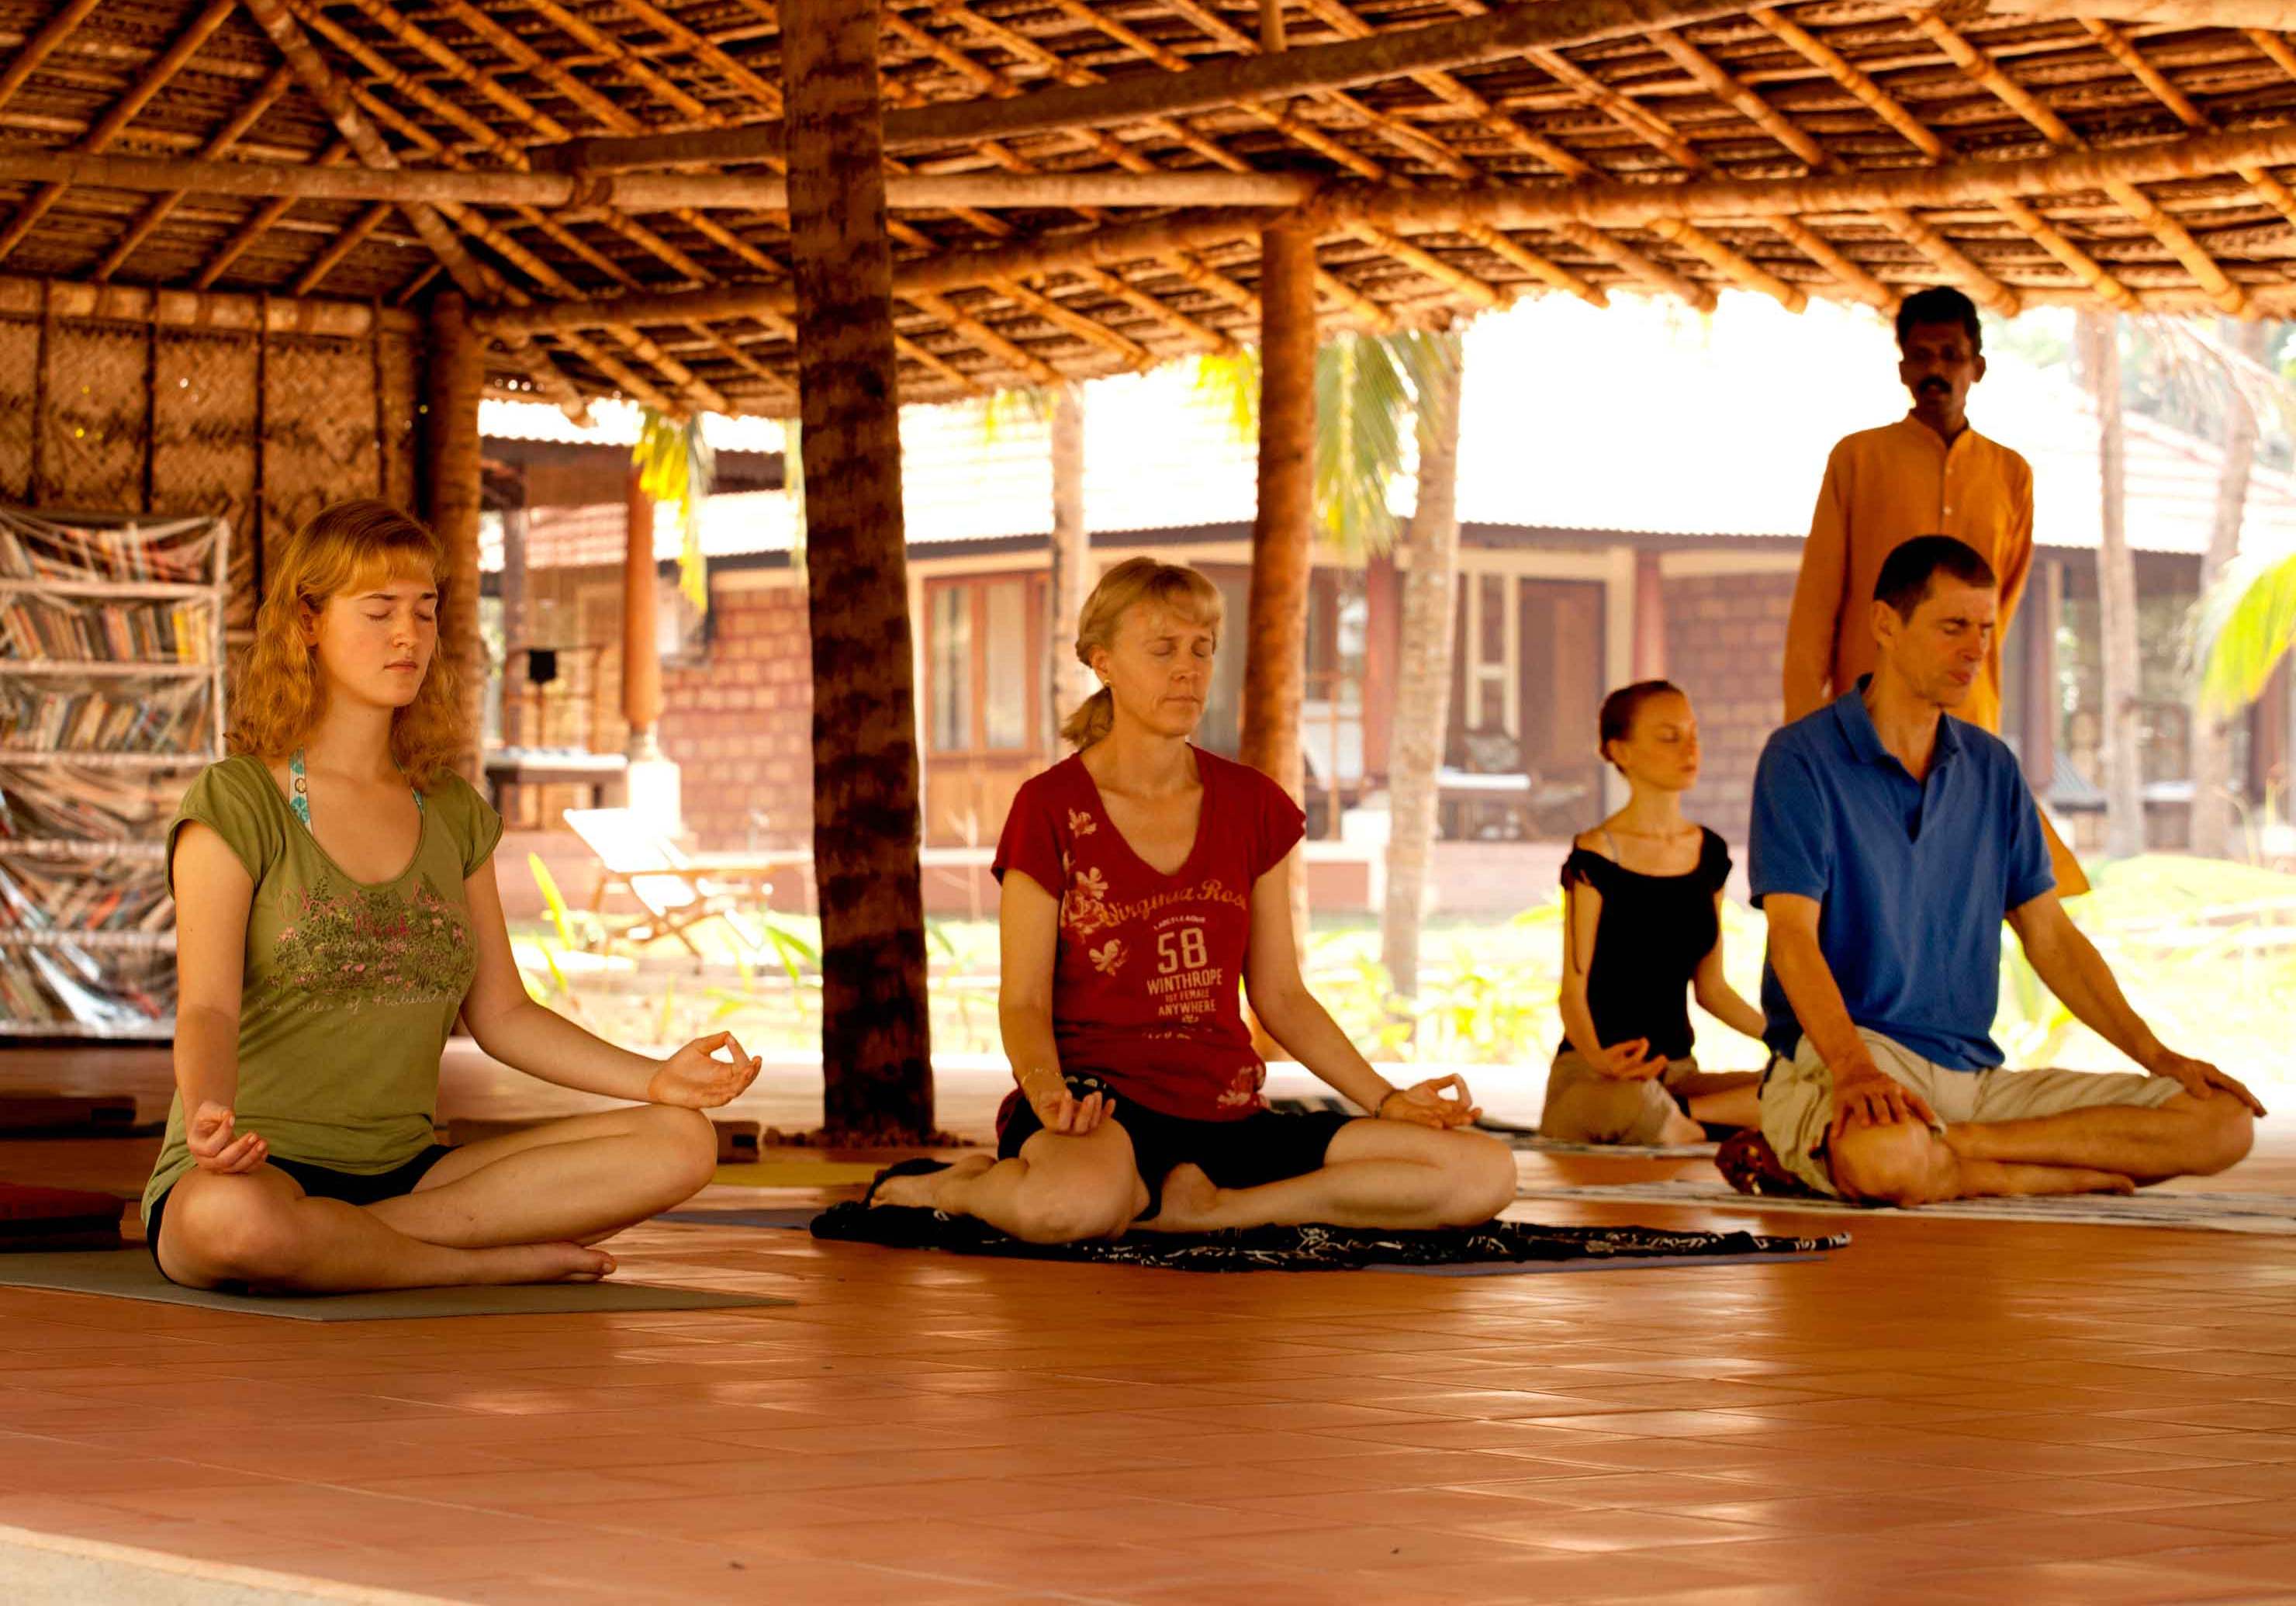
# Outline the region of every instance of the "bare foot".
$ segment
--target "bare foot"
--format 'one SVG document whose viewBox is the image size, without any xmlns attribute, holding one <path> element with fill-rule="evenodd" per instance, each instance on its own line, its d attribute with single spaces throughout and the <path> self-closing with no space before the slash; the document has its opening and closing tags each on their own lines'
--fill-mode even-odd
<svg viewBox="0 0 2296 1606">
<path fill-rule="evenodd" d="M 940 1190 L 952 1180 L 967 1180 L 982 1174 L 996 1162 L 992 1155 L 969 1155 L 940 1171 L 888 1179 L 879 1186 L 871 1204 L 939 1208 Z"/>
<path fill-rule="evenodd" d="M 472 1252 L 483 1257 L 481 1273 L 472 1281 L 506 1284 L 552 1282 L 592 1282 L 601 1281 L 616 1271 L 616 1261 L 603 1251 L 570 1242 L 510 1246 Z"/>
<path fill-rule="evenodd" d="M 1201 1168 L 1193 1164 L 1182 1164 L 1167 1174 L 1161 1185 L 1159 1212 L 1155 1216 L 1133 1223 L 1135 1230 L 1165 1232 L 1188 1232 L 1208 1231 L 1217 1224 L 1213 1218 L 1219 1190 Z"/>
<path fill-rule="evenodd" d="M 1669 1115 L 1658 1141 L 1663 1145 L 1685 1145 L 1701 1144 L 1708 1141 L 1704 1127 L 1699 1121 L 1677 1108 Z"/>
</svg>

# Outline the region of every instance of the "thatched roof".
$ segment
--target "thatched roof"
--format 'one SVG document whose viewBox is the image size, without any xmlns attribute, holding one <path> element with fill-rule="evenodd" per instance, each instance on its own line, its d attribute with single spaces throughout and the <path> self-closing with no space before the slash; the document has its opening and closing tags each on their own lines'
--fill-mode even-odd
<svg viewBox="0 0 2296 1606">
<path fill-rule="evenodd" d="M 1889 304 L 1911 286 L 1954 282 L 1998 312 L 2048 301 L 2256 316 L 2294 312 L 2296 51 L 2280 33 L 2190 21 L 2272 21 L 2277 0 L 1996 0 L 2018 14 L 1839 3 L 1748 8 L 1731 0 L 1283 0 L 1281 54 L 1264 52 L 1258 0 L 888 0 L 882 21 L 904 399 L 926 399 L 1141 366 L 1256 335 L 1257 229 L 1298 206 L 1319 224 L 1322 303 L 1332 318 L 1374 329 L 1445 321 L 1529 294 L 1646 290 L 1709 305 L 1717 286 Z M 29 279 L 404 305 L 457 282 L 492 321 L 496 385 L 771 414 L 794 411 L 775 6 L 758 0 L 0 0 L 0 272 Z"/>
</svg>

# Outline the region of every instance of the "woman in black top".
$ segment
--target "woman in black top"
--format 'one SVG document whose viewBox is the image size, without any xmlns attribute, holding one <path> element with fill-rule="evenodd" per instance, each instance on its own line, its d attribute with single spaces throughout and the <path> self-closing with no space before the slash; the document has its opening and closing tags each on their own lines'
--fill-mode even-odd
<svg viewBox="0 0 2296 1606">
<path fill-rule="evenodd" d="M 1731 861 L 1721 836 L 1683 818 L 1680 799 L 1699 773 L 1696 720 L 1685 695 L 1667 681 L 1644 681 L 1611 694 L 1600 712 L 1601 753 L 1630 783 L 1628 803 L 1594 830 L 1579 836 L 1562 873 L 1566 894 L 1566 943 L 1560 1004 L 1567 1036 L 1550 1073 L 1540 1130 L 1546 1138 L 1595 1143 L 1671 1144 L 1702 1141 L 1704 1124 L 1756 1125 L 1758 1074 L 1706 1075 L 1696 1067 L 1685 992 L 1693 988 L 1701 1007 L 1746 1035 L 1761 1038 L 1763 1016 L 1729 985 L 1724 976 L 1719 902 Z"/>
</svg>

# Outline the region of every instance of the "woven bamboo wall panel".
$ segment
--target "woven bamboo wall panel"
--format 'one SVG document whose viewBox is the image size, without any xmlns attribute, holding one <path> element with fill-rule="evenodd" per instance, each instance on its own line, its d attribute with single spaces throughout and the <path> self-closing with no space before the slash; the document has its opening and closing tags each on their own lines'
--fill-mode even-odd
<svg viewBox="0 0 2296 1606">
<path fill-rule="evenodd" d="M 30 502 L 39 325 L 31 319 L 0 319 L 0 498 L 21 505 Z"/>
<path fill-rule="evenodd" d="M 233 584 L 226 622 L 235 628 L 251 623 L 255 589 L 254 550 L 250 537 L 258 467 L 258 377 L 261 367 L 258 342 L 249 336 L 164 329 L 159 334 L 152 412 L 152 512 L 222 513 L 233 525 Z"/>
<path fill-rule="evenodd" d="M 264 548 L 266 563 L 300 524 L 332 501 L 379 494 L 381 456 L 377 445 L 374 354 L 371 342 L 276 335 L 267 344 L 264 370 Z"/>
<path fill-rule="evenodd" d="M 404 335 L 385 334 L 378 339 L 375 364 L 381 391 L 376 422 L 381 439 L 382 473 L 381 496 L 399 507 L 413 511 L 420 505 L 418 402 L 422 357 L 417 341 Z"/>
<path fill-rule="evenodd" d="M 51 322 L 45 351 L 40 471 L 35 500 L 51 507 L 101 512 L 144 512 L 150 332 L 144 326 L 56 320 Z"/>
</svg>

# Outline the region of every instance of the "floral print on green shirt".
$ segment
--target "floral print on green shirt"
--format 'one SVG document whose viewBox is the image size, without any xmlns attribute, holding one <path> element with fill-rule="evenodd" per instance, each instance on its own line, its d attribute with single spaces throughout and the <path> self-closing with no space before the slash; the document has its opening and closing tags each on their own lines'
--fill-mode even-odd
<svg viewBox="0 0 2296 1606">
<path fill-rule="evenodd" d="M 400 1004 L 462 999 L 475 976 L 475 956 L 463 907 L 443 897 L 426 875 L 419 879 L 409 895 L 339 884 L 333 875 L 323 873 L 308 889 L 288 892 L 282 899 L 286 923 L 275 940 L 275 956 L 286 992 L 300 1010 L 356 1009 L 367 1003 Z"/>
</svg>

